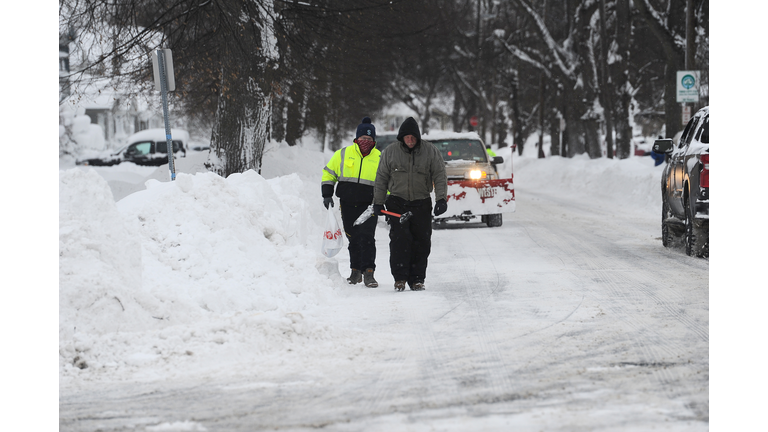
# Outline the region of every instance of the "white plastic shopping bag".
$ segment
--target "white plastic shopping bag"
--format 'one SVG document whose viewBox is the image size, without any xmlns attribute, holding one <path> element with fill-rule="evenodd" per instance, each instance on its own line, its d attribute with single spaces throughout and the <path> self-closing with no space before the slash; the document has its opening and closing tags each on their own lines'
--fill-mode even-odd
<svg viewBox="0 0 768 432">
<path fill-rule="evenodd" d="M 322 253 L 327 257 L 332 257 L 339 253 L 343 246 L 343 235 L 336 218 L 333 212 L 333 208 L 329 206 L 328 210 L 328 214 L 322 245 Z"/>
</svg>

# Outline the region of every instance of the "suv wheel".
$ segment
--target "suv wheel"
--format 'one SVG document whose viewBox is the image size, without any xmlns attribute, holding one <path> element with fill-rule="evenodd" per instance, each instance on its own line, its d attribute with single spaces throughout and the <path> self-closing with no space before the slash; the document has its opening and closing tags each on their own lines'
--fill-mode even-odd
<svg viewBox="0 0 768 432">
<path fill-rule="evenodd" d="M 661 228 L 662 238 L 662 243 L 664 247 L 668 247 L 672 246 L 673 238 L 668 225 L 665 221 L 670 217 L 670 212 L 668 203 L 665 201 L 663 201 L 662 206 Z"/>
<path fill-rule="evenodd" d="M 685 251 L 687 256 L 704 257 L 708 256 L 708 226 L 707 221 L 695 221 L 693 211 L 691 207 L 689 197 L 684 198 L 685 212 Z"/>
</svg>

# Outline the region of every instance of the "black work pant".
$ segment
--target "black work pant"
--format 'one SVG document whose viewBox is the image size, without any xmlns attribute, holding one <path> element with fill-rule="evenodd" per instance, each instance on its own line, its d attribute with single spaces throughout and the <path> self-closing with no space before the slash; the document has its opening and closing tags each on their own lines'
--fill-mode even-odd
<svg viewBox="0 0 768 432">
<path fill-rule="evenodd" d="M 377 220 L 376 215 L 372 216 L 363 223 L 357 226 L 353 225 L 358 218 L 371 204 L 369 203 L 359 203 L 344 201 L 340 201 L 340 208 L 344 230 L 348 241 L 348 248 L 350 259 L 350 268 L 364 271 L 367 269 L 375 269 L 376 248 L 375 243 L 375 231 Z"/>
<path fill-rule="evenodd" d="M 387 221 L 390 226 L 390 263 L 391 271 L 395 281 L 406 280 L 411 287 L 418 282 L 424 283 L 428 259 L 431 250 L 432 218 L 432 204 L 430 199 L 415 201 L 407 201 L 391 195 L 386 202 L 386 209 L 399 214 L 403 214 L 409 211 L 414 215 L 401 225 L 399 218 L 387 216 Z"/>
</svg>

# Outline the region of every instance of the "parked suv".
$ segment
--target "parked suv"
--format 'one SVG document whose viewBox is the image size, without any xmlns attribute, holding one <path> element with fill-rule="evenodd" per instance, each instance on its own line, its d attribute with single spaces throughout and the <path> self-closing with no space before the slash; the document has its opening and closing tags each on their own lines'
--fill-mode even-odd
<svg viewBox="0 0 768 432">
<path fill-rule="evenodd" d="M 161 128 L 149 129 L 138 132 L 129 137 L 128 142 L 130 143 L 123 153 L 123 161 L 128 162 L 132 162 L 138 165 L 160 166 L 168 163 L 168 153 L 165 129 Z M 171 129 L 174 156 L 177 158 L 186 156 L 186 148 L 185 144 L 188 140 L 188 132 L 181 130 Z"/>
<path fill-rule="evenodd" d="M 677 145 L 670 139 L 655 140 L 653 152 L 666 154 L 667 163 L 663 171 L 661 182 L 662 196 L 662 242 L 665 247 L 669 247 L 677 238 L 683 236 L 686 254 L 690 256 L 708 257 L 709 187 L 709 108 L 705 107 L 698 111 L 687 124 Z"/>
<path fill-rule="evenodd" d="M 119 164 L 123 162 L 132 162 L 138 165 L 160 166 L 168 163 L 167 145 L 165 128 L 154 128 L 137 132 L 127 138 L 128 145 L 116 151 L 105 151 L 99 154 L 86 157 L 77 160 L 76 165 L 107 166 Z M 182 129 L 171 129 L 174 154 L 175 158 L 185 157 L 189 139 L 189 133 Z"/>
</svg>

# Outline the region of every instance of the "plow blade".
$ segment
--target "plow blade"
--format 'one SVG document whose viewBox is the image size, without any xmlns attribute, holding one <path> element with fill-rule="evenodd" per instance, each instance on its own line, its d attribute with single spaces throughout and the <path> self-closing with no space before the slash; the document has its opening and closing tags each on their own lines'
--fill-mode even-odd
<svg viewBox="0 0 768 432">
<path fill-rule="evenodd" d="M 448 180 L 448 211 L 439 217 L 442 218 L 455 217 L 463 215 L 472 215 L 476 216 L 494 214 L 515 212 L 515 198 L 513 178 L 507 179 L 481 180 Z"/>
</svg>

